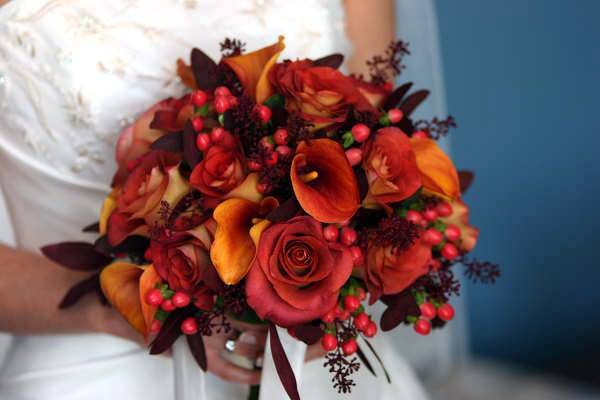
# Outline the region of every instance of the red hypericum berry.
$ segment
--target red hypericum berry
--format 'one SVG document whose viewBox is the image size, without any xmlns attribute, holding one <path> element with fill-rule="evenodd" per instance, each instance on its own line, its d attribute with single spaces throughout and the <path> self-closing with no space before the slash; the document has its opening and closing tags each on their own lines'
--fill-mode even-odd
<svg viewBox="0 0 600 400">
<path fill-rule="evenodd" d="M 449 203 L 444 201 L 444 202 L 439 203 L 436 207 L 437 212 L 440 217 L 447 217 L 451 215 L 453 211 L 452 207 Z"/>
<path fill-rule="evenodd" d="M 220 87 L 215 88 L 214 93 L 215 97 L 219 96 L 228 97 L 232 94 L 231 93 L 229 89 L 227 87 L 223 86 L 218 86 Z"/>
<path fill-rule="evenodd" d="M 368 325 L 370 321 L 369 317 L 366 313 L 362 312 L 361 311 L 354 319 L 354 325 L 359 331 L 363 331 Z"/>
<path fill-rule="evenodd" d="M 453 224 L 449 224 L 448 226 L 447 224 L 445 231 L 445 235 L 447 239 L 454 242 L 458 240 L 461 236 L 461 231 L 459 227 Z"/>
<path fill-rule="evenodd" d="M 337 241 L 339 236 L 339 229 L 336 225 L 332 224 L 326 226 L 323 230 L 323 235 L 325 239 L 325 240 L 333 242 Z"/>
<path fill-rule="evenodd" d="M 196 145 L 198 149 L 202 151 L 206 151 L 211 145 L 212 144 L 211 140 L 210 135 L 205 133 L 202 133 L 197 136 L 196 141 Z"/>
<path fill-rule="evenodd" d="M 321 318 L 323 322 L 327 323 L 331 323 L 335 320 L 336 316 L 336 314 L 335 309 L 333 309 L 329 311 Z"/>
<path fill-rule="evenodd" d="M 211 130 L 210 137 L 212 142 L 214 143 L 218 143 L 222 141 L 225 135 L 225 129 L 221 127 L 215 127 Z"/>
<path fill-rule="evenodd" d="M 419 225 L 422 221 L 422 217 L 420 213 L 414 210 L 408 210 L 405 217 L 407 220 L 415 224 Z"/>
<path fill-rule="evenodd" d="M 158 333 L 161 329 L 162 325 L 160 321 L 155 319 L 155 320 L 152 321 L 150 328 L 150 333 Z"/>
<path fill-rule="evenodd" d="M 414 327 L 415 332 L 421 335 L 425 336 L 429 334 L 431 330 L 431 324 L 428 320 L 422 319 L 420 319 L 415 322 Z"/>
<path fill-rule="evenodd" d="M 263 149 L 268 150 L 274 150 L 274 143 L 272 139 L 268 136 L 265 136 L 260 139 L 259 144 Z"/>
<path fill-rule="evenodd" d="M 393 89 L 393 83 L 388 81 L 383 84 L 383 87 L 386 91 L 391 92 Z"/>
<path fill-rule="evenodd" d="M 184 319 L 181 324 L 181 331 L 186 335 L 192 335 L 197 333 L 198 331 L 198 325 L 195 318 L 193 317 L 189 317 L 185 319 Z"/>
<path fill-rule="evenodd" d="M 191 120 L 191 121 L 195 131 L 198 132 L 199 132 L 203 129 L 204 125 L 203 119 L 199 117 L 196 117 Z"/>
<path fill-rule="evenodd" d="M 230 104 L 230 108 L 236 107 L 239 103 L 237 97 L 233 96 L 227 96 L 227 98 Z"/>
<path fill-rule="evenodd" d="M 260 193 L 264 194 L 269 192 L 271 189 L 271 185 L 270 185 L 267 183 L 262 182 L 257 184 L 257 189 L 259 192 Z"/>
<path fill-rule="evenodd" d="M 247 167 L 252 171 L 260 171 L 262 168 L 262 164 L 258 162 L 253 160 L 249 160 L 247 163 Z"/>
<path fill-rule="evenodd" d="M 344 354 L 344 355 L 348 356 L 354 354 L 357 350 L 357 344 L 355 340 L 351 338 L 350 338 L 343 343 L 341 347 Z"/>
<path fill-rule="evenodd" d="M 370 134 L 370 129 L 367 125 L 363 124 L 357 124 L 352 127 L 351 132 L 353 137 L 355 141 L 361 143 L 368 139 L 368 138 Z"/>
<path fill-rule="evenodd" d="M 421 316 L 426 319 L 430 320 L 436 317 L 437 311 L 435 307 L 432 303 L 428 302 L 425 302 L 419 306 L 421 312 Z"/>
<path fill-rule="evenodd" d="M 338 305 L 337 305 L 335 309 L 336 316 L 339 320 L 344 321 L 348 319 L 350 315 L 349 311 L 342 308 Z"/>
<path fill-rule="evenodd" d="M 459 253 L 457 248 L 454 244 L 450 243 L 446 243 L 442 248 L 441 253 L 444 258 L 448 260 L 452 260 L 458 257 Z"/>
<path fill-rule="evenodd" d="M 147 304 L 155 307 L 161 305 L 162 302 L 163 304 L 163 297 L 161 291 L 158 289 L 151 289 L 151 290 L 147 292 L 145 299 Z"/>
<path fill-rule="evenodd" d="M 433 228 L 429 228 L 423 233 L 422 237 L 425 242 L 431 246 L 435 246 L 439 244 L 443 241 L 443 235 L 437 230 Z"/>
<path fill-rule="evenodd" d="M 273 166 L 277 164 L 279 156 L 277 151 L 270 151 L 264 158 L 264 162 L 266 166 Z"/>
<path fill-rule="evenodd" d="M 426 208 L 422 213 L 423 218 L 428 221 L 434 221 L 438 218 L 438 214 L 435 208 Z"/>
<path fill-rule="evenodd" d="M 152 261 L 152 253 L 151 248 L 148 248 L 144 253 L 144 259 L 148 261 Z"/>
<path fill-rule="evenodd" d="M 337 339 L 334 335 L 330 333 L 325 333 L 321 339 L 321 343 L 322 347 L 325 351 L 332 351 L 337 348 L 338 343 Z"/>
<path fill-rule="evenodd" d="M 268 122 L 271 118 L 272 114 L 272 112 L 270 108 L 264 105 L 260 105 L 258 108 L 258 113 L 259 117 L 263 123 L 264 123 Z"/>
<path fill-rule="evenodd" d="M 360 164 L 362 160 L 362 150 L 358 148 L 353 148 L 346 150 L 345 154 L 348 161 L 351 166 L 355 166 Z"/>
<path fill-rule="evenodd" d="M 181 292 L 176 292 L 172 298 L 173 299 L 171 299 L 174 305 L 178 308 L 182 308 L 187 306 L 190 304 L 191 300 L 190 296 L 188 294 Z"/>
<path fill-rule="evenodd" d="M 285 145 L 280 145 L 276 147 L 275 151 L 283 158 L 288 158 L 292 154 L 292 150 L 289 146 Z"/>
<path fill-rule="evenodd" d="M 441 266 L 441 262 L 437 259 L 432 259 L 430 263 L 431 268 L 433 271 L 437 271 L 439 270 Z"/>
<path fill-rule="evenodd" d="M 165 299 L 161 304 L 160 306 L 162 310 L 163 310 L 166 312 L 171 312 L 175 310 L 177 308 L 173 303 L 171 299 Z"/>
<path fill-rule="evenodd" d="M 416 138 L 423 139 L 429 138 L 429 135 L 424 131 L 417 131 L 412 134 L 412 138 Z"/>
<path fill-rule="evenodd" d="M 348 246 L 352 245 L 356 242 L 357 238 L 357 233 L 353 228 L 349 227 L 346 226 L 341 229 L 341 234 L 340 241 L 344 244 Z"/>
<path fill-rule="evenodd" d="M 344 298 L 344 308 L 351 313 L 357 310 L 360 306 L 360 302 L 357 297 L 350 295 L 349 295 Z"/>
<path fill-rule="evenodd" d="M 389 119 L 391 123 L 395 124 L 401 121 L 404 116 L 404 114 L 401 110 L 396 108 L 389 109 L 387 114 Z"/>
<path fill-rule="evenodd" d="M 276 144 L 281 145 L 285 145 L 287 144 L 289 135 L 287 130 L 283 128 L 278 128 L 273 135 L 273 138 Z"/>
<path fill-rule="evenodd" d="M 225 112 L 231 106 L 230 102 L 228 98 L 223 96 L 219 96 L 215 98 L 214 103 L 214 107 L 216 111 L 220 114 Z"/>
<path fill-rule="evenodd" d="M 363 257 L 362 251 L 360 247 L 358 246 L 351 246 L 350 249 L 352 256 L 354 264 L 355 265 L 359 265 L 362 263 Z"/>
<path fill-rule="evenodd" d="M 193 92 L 191 96 L 191 101 L 195 106 L 199 107 L 203 106 L 206 102 L 208 98 L 208 96 L 205 91 L 200 90 L 196 90 L 198 91 Z"/>
<path fill-rule="evenodd" d="M 366 337 L 373 337 L 376 335 L 377 331 L 377 326 L 375 322 L 371 321 L 369 323 L 364 330 L 363 333 Z"/>
<path fill-rule="evenodd" d="M 357 296 L 361 301 L 365 299 L 366 297 L 366 293 L 364 289 L 359 287 L 357 290 Z"/>
<path fill-rule="evenodd" d="M 444 321 L 448 321 L 452 320 L 455 314 L 454 308 L 449 304 L 447 303 L 442 305 L 437 309 L 437 316 Z"/>
</svg>

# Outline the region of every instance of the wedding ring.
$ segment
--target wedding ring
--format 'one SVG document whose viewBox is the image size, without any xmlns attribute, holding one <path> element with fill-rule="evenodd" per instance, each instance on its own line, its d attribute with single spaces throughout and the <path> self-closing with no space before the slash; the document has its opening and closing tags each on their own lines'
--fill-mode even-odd
<svg viewBox="0 0 600 400">
<path fill-rule="evenodd" d="M 235 350 L 236 344 L 235 340 L 231 339 L 227 339 L 225 343 L 225 349 L 230 352 L 234 352 Z"/>
</svg>

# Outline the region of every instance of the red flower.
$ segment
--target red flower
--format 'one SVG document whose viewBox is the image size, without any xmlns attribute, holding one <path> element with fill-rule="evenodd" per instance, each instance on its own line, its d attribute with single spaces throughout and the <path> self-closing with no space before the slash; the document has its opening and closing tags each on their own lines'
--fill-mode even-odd
<svg viewBox="0 0 600 400">
<path fill-rule="evenodd" d="M 415 156 L 409 139 L 400 129 L 393 127 L 381 128 L 369 141 L 363 145 L 363 151 L 364 157 L 363 166 L 369 182 L 369 197 L 379 203 L 387 204 L 404 200 L 414 194 L 420 187 L 422 183 Z"/>
<path fill-rule="evenodd" d="M 352 273 L 353 258 L 349 249 L 341 244 L 324 240 L 320 223 L 308 216 L 300 216 L 287 221 L 270 226 L 263 231 L 258 244 L 257 252 L 246 281 L 246 291 L 248 303 L 261 318 L 270 320 L 276 324 L 287 327 L 310 321 L 323 315 L 335 305 L 340 289 Z"/>
<path fill-rule="evenodd" d="M 236 138 L 227 134 L 221 142 L 210 147 L 206 153 L 203 159 L 194 169 L 190 177 L 190 184 L 195 188 L 207 196 L 217 198 L 221 198 L 239 185 L 245 177 L 244 173 L 243 154 L 239 143 Z"/>
<path fill-rule="evenodd" d="M 373 304 L 377 299 L 383 295 L 394 294 L 401 292 L 415 282 L 416 279 L 427 273 L 431 260 L 431 248 L 418 239 L 414 243 L 409 249 L 403 251 L 391 246 L 381 247 L 371 243 L 367 250 L 365 269 L 366 281 L 370 294 L 370 303 Z"/>
<path fill-rule="evenodd" d="M 373 110 L 372 105 L 357 88 L 353 80 L 334 68 L 328 67 L 314 67 L 311 60 L 302 60 L 293 62 L 286 62 L 274 65 L 269 72 L 269 78 L 275 90 L 286 97 L 288 108 L 302 113 L 304 118 L 313 122 L 318 127 L 345 120 L 349 110 L 353 107 L 359 110 Z"/>
</svg>

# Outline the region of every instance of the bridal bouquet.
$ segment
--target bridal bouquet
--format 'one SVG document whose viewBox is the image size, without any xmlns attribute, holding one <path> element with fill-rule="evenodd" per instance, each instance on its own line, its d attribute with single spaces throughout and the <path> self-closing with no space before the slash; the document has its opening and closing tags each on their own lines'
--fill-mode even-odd
<svg viewBox="0 0 600 400">
<path fill-rule="evenodd" d="M 190 91 L 182 97 L 164 99 L 153 106 L 122 132 L 116 147 L 117 168 L 110 193 L 102 206 L 99 222 L 85 229 L 100 232 L 96 243 L 69 242 L 48 246 L 42 250 L 49 258 L 67 267 L 95 272 L 68 292 L 60 307 L 68 307 L 86 293 L 97 290 L 148 341 L 152 355 L 167 351 L 179 336 L 185 335 L 199 367 L 207 369 L 203 337 L 229 329 L 231 320 L 267 325 L 275 366 L 289 397 L 298 399 L 295 379 L 275 328 L 286 328 L 292 336 L 308 344 L 320 343 L 327 354 L 324 361 L 335 389 L 348 393 L 354 384 L 351 375 L 362 365 L 374 371 L 361 347 L 363 343 L 380 360 L 367 339 L 401 325 L 410 325 L 423 336 L 454 318 L 454 310 L 447 300 L 460 289 L 451 267 L 461 263 L 469 277 L 486 282 L 498 277 L 497 266 L 466 258 L 477 242 L 478 230 L 469 224 L 468 208 L 461 198 L 474 174 L 458 171 L 436 141 L 456 125 L 453 119 L 414 120 L 410 115 L 429 94 L 424 89 L 411 92 L 411 82 L 394 89 L 391 83 L 403 68 L 402 59 L 408 52 L 405 42 L 393 42 L 385 54 L 369 60 L 370 76 L 348 76 L 337 70 L 344 58 L 336 54 L 315 60 L 277 61 L 284 47 L 282 37 L 274 45 L 246 54 L 239 40 L 227 40 L 221 44 L 224 55 L 218 64 L 198 49 L 191 51 L 191 66 L 178 59 L 177 72 Z M 376 322 L 364 305 L 382 301 L 388 308 Z"/>
</svg>

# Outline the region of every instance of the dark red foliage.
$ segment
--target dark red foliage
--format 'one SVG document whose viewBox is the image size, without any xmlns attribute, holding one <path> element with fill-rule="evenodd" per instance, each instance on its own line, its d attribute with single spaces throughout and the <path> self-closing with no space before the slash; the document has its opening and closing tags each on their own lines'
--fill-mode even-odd
<svg viewBox="0 0 600 400">
<path fill-rule="evenodd" d="M 383 55 L 379 55 L 375 56 L 366 62 L 369 69 L 370 81 L 375 84 L 383 84 L 387 82 L 391 82 L 396 76 L 398 76 L 405 67 L 402 63 L 404 56 L 410 54 L 407 43 L 401 40 L 393 40 L 390 44 Z"/>
<path fill-rule="evenodd" d="M 396 216 L 382 218 L 376 227 L 372 228 L 364 228 L 359 233 L 359 243 L 361 247 L 366 248 L 369 243 L 376 246 L 381 247 L 391 246 L 398 250 L 402 251 L 407 249 L 414 244 L 415 240 L 419 238 L 421 229 L 420 227 L 404 218 Z"/>
<path fill-rule="evenodd" d="M 44 246 L 41 250 L 46 257 L 64 267 L 69 269 L 80 270 L 96 270 L 106 266 L 113 260 L 113 258 L 98 251 L 93 244 L 84 242 L 65 242 L 52 245 Z"/>
<path fill-rule="evenodd" d="M 489 283 L 495 283 L 496 279 L 500 278 L 501 273 L 499 265 L 488 262 L 482 262 L 475 259 L 471 260 L 464 259 L 460 261 L 465 267 L 465 276 L 473 282 L 477 283 L 478 282 L 486 284 Z"/>
<path fill-rule="evenodd" d="M 246 44 L 240 40 L 235 38 L 229 39 L 231 38 L 225 38 L 224 42 L 219 43 L 221 52 L 224 57 L 231 57 L 240 55 L 244 53 Z"/>
<path fill-rule="evenodd" d="M 415 122 L 415 130 L 421 130 L 427 132 L 432 139 L 438 140 L 443 137 L 447 136 L 448 133 L 451 128 L 456 128 L 456 124 L 455 119 L 451 116 L 449 116 L 445 119 L 439 119 L 436 117 L 429 121 L 425 120 L 420 120 Z"/>
</svg>

